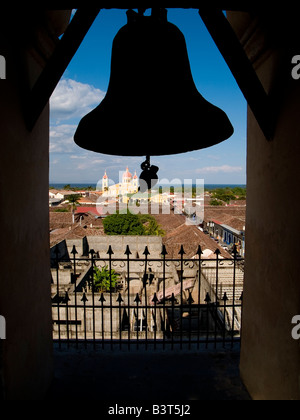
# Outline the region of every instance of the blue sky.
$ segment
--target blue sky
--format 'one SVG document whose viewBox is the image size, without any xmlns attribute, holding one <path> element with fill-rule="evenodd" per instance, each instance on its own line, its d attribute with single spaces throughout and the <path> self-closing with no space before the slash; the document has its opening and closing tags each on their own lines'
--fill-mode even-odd
<svg viewBox="0 0 300 420">
<path fill-rule="evenodd" d="M 128 157 L 110 156 L 87 151 L 77 146 L 73 140 L 74 133 L 81 118 L 97 106 L 104 97 L 109 83 L 112 42 L 119 29 L 127 23 L 126 10 L 103 10 L 98 16 L 64 74 L 50 100 L 50 183 L 89 183 L 94 186 L 102 177 L 106 169 L 109 178 L 118 183 L 119 171 L 123 171 L 128 165 L 131 172 L 141 173 L 140 165 L 144 159 L 140 157 Z M 246 184 L 246 102 L 225 62 L 206 29 L 196 10 L 168 9 L 168 20 L 179 27 L 185 36 L 193 76 L 197 89 L 206 99 L 226 112 L 235 130 L 234 135 L 228 140 L 214 147 L 178 155 L 153 157 L 150 162 L 160 167 L 159 177 L 171 180 L 176 178 L 194 180 L 203 178 L 206 184 Z"/>
</svg>

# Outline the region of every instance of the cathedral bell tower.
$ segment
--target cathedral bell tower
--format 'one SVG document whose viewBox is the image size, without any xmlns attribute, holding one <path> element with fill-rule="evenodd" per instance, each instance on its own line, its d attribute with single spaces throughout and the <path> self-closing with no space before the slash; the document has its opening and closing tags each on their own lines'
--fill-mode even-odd
<svg viewBox="0 0 300 420">
<path fill-rule="evenodd" d="M 138 177 L 136 173 L 136 172 L 135 170 L 135 174 L 133 178 L 133 188 L 135 192 L 138 192 Z"/>
<path fill-rule="evenodd" d="M 105 173 L 102 179 L 102 191 L 103 193 L 107 191 L 108 191 L 108 177 L 106 171 L 105 172 Z"/>
</svg>

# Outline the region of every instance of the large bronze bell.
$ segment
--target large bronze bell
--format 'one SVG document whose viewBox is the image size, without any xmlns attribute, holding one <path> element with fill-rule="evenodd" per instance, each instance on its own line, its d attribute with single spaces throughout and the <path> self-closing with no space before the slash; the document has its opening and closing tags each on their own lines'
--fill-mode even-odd
<svg viewBox="0 0 300 420">
<path fill-rule="evenodd" d="M 113 43 L 110 81 L 107 93 L 100 105 L 84 117 L 80 122 L 74 137 L 76 144 L 86 149 L 106 154 L 128 156 L 165 155 L 176 154 L 210 147 L 227 139 L 233 134 L 233 128 L 226 114 L 221 110 L 205 100 L 197 90 L 192 77 L 185 40 L 183 35 L 177 27 L 167 21 L 166 9 L 157 14 L 152 11 L 152 16 L 144 16 L 131 11 L 127 12 L 128 22 L 117 34 Z"/>
</svg>

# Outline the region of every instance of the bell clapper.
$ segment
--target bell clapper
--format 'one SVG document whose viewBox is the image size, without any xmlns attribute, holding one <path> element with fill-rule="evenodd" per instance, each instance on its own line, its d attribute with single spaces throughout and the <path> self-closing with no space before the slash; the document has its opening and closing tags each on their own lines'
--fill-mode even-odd
<svg viewBox="0 0 300 420">
<path fill-rule="evenodd" d="M 157 166 L 153 165 L 150 164 L 150 155 L 147 155 L 146 158 L 145 163 L 144 161 L 141 165 L 142 172 L 143 171 L 140 176 L 140 184 L 139 191 L 141 192 L 145 192 L 150 189 L 154 187 L 157 183 L 158 182 L 158 178 L 157 173 L 159 169 Z"/>
<path fill-rule="evenodd" d="M 145 170 L 149 169 L 151 165 L 150 164 L 150 157 L 148 154 L 146 157 L 145 163 L 144 161 L 141 165 L 141 169 L 143 170 Z"/>
</svg>

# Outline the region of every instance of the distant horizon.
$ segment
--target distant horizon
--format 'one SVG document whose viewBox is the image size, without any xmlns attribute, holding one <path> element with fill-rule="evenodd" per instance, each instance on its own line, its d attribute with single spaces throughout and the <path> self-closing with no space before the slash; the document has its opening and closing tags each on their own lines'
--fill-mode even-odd
<svg viewBox="0 0 300 420">
<path fill-rule="evenodd" d="M 90 182 L 85 182 L 81 183 L 77 182 L 62 182 L 58 183 L 49 181 L 49 186 L 61 186 L 70 185 L 71 188 L 80 187 L 87 186 L 85 187 L 96 185 L 96 186 L 98 185 L 93 182 L 89 183 Z M 220 186 L 227 187 L 245 187 L 248 185 L 241 183 L 243 184 L 237 183 L 204 183 L 204 187 L 211 186 L 209 187 L 213 186 L 217 188 Z M 181 184 L 175 183 L 169 186 L 175 186 L 177 187 L 183 185 Z M 167 184 L 158 184 L 158 186 L 164 186 Z M 193 183 L 194 184 L 187 184 L 190 186 L 197 185 Z"/>
</svg>

